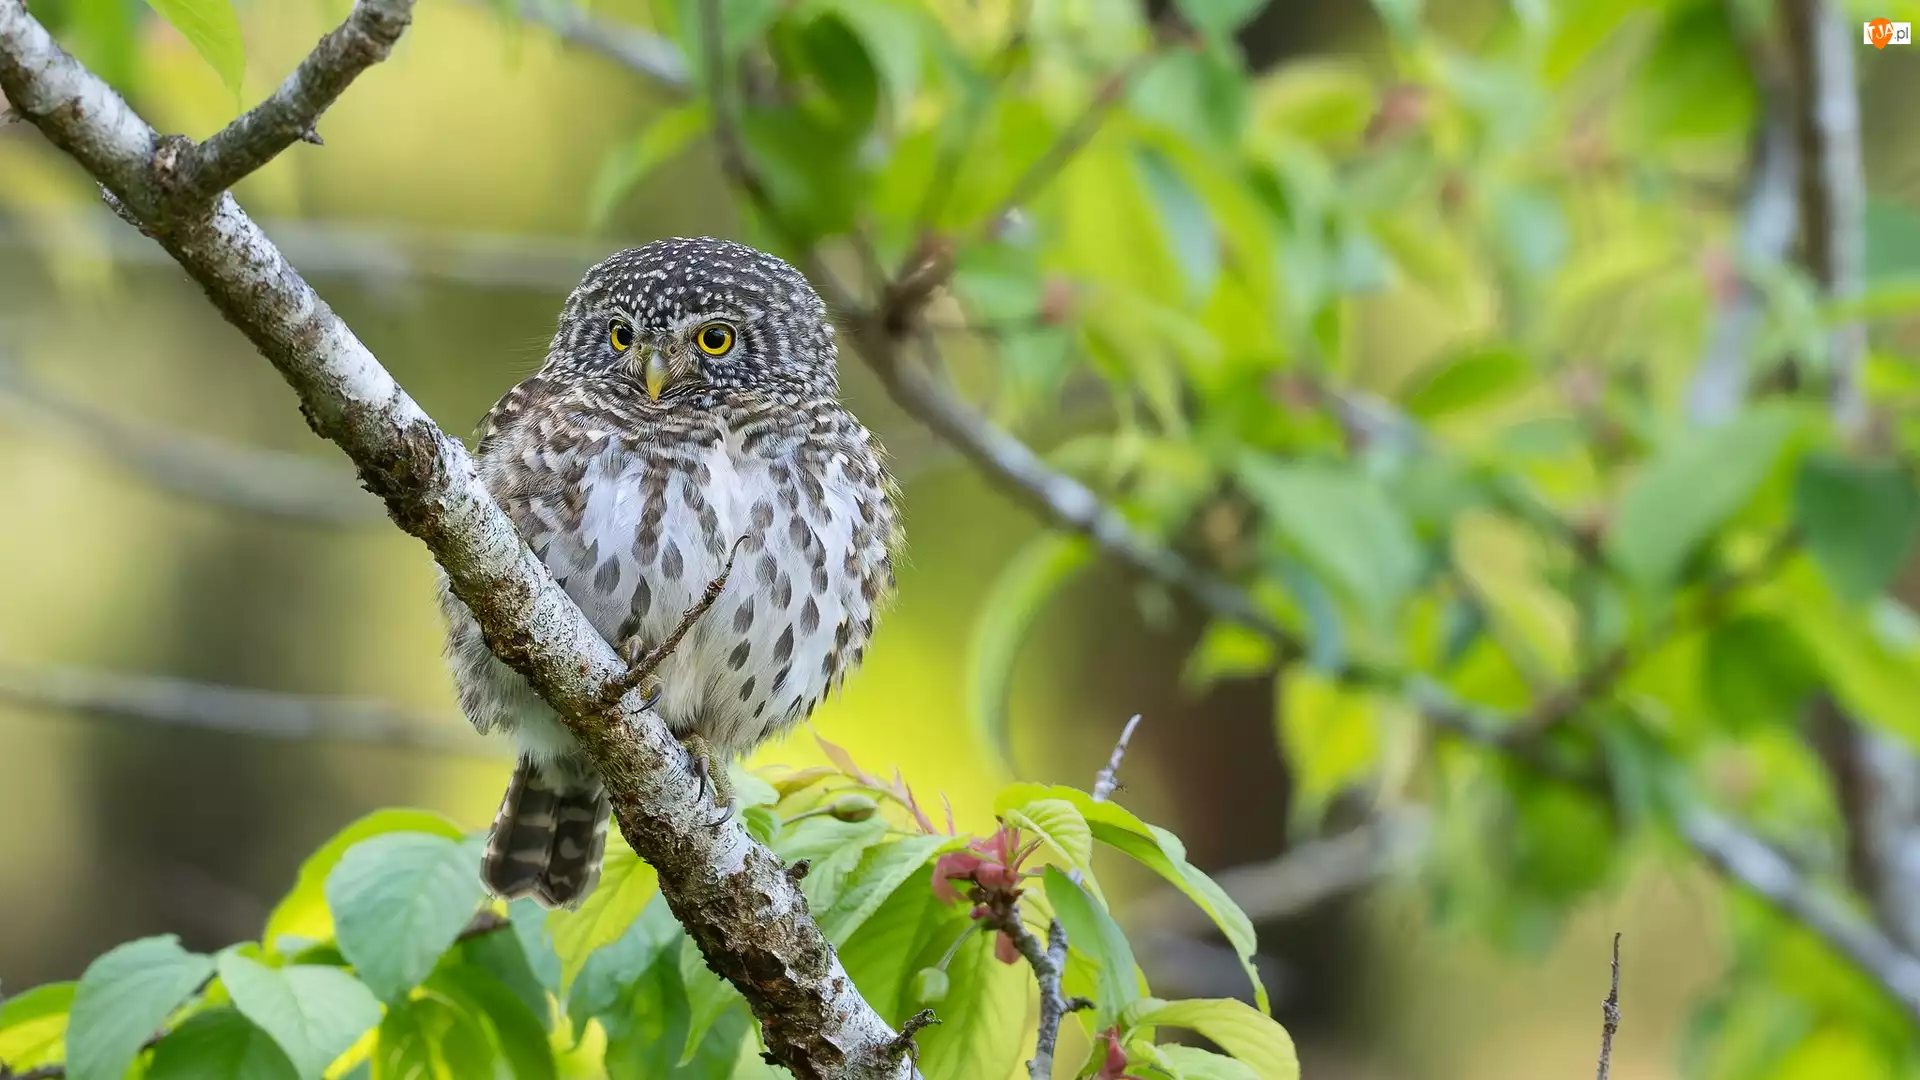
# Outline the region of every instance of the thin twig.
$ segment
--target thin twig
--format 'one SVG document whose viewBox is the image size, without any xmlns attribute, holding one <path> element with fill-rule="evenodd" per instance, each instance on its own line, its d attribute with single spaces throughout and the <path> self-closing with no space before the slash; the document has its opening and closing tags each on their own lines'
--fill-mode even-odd
<svg viewBox="0 0 1920 1080">
<path fill-rule="evenodd" d="M 199 146 L 157 156 L 167 197 L 196 203 L 205 202 L 269 162 L 296 142 L 321 143 L 315 127 L 320 117 L 363 71 L 384 60 L 410 23 L 413 5 L 405 0 L 358 0 L 347 19 L 324 37 L 268 99 L 236 119 Z"/>
<path fill-rule="evenodd" d="M 1094 801 L 1099 802 L 1107 801 L 1119 786 L 1117 775 L 1127 751 L 1131 737 L 1143 717 L 1136 713 L 1126 723 L 1118 739 L 1106 766 L 1099 771 L 1091 794 Z"/>
<path fill-rule="evenodd" d="M 1618 1030 L 1621 1018 L 1619 1006 L 1620 958 L 1621 933 L 1615 932 L 1612 943 L 1611 982 L 1609 994 L 1603 1003 L 1603 1023 L 1601 1045 L 1598 1061 L 1596 1080 L 1608 1080 L 1611 1066 L 1612 1041 Z"/>
<path fill-rule="evenodd" d="M 1066 1016 L 1073 1012 L 1093 1007 L 1093 1002 L 1081 997 L 1067 997 L 1061 987 L 1067 956 L 1068 945 L 1065 931 L 1058 919 L 1050 921 L 1047 941 L 1044 947 L 1025 926 L 1016 903 L 1001 917 L 994 917 L 988 926 L 1007 934 L 1035 972 L 1040 992 L 1040 1009 L 1035 1053 L 1028 1063 L 1029 1080 L 1051 1080 L 1054 1056 L 1060 1026 Z"/>
<path fill-rule="evenodd" d="M 718 575 L 708 583 L 700 597 L 684 613 L 674 628 L 662 642 L 639 657 L 627 673 L 610 684 L 604 705 L 609 707 L 630 691 L 643 685 L 677 648 L 688 632 L 707 614 L 723 592 L 733 569 L 738 549 L 748 536 L 743 534 L 733 544 Z"/>
<path fill-rule="evenodd" d="M 517 0 L 513 9 L 520 19 L 543 26 L 562 40 L 600 54 L 627 69 L 643 75 L 659 87 L 677 95 L 684 95 L 693 89 L 692 75 L 685 56 L 673 42 L 659 35 L 601 18 L 565 0 Z M 495 7 L 483 0 L 473 0 L 476 6 Z"/>
</svg>

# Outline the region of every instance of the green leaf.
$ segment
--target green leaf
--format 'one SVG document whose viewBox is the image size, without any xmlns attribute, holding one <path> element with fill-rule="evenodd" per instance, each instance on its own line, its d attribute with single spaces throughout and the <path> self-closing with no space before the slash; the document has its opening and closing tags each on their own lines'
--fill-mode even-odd
<svg viewBox="0 0 1920 1080">
<path fill-rule="evenodd" d="M 1034 977 L 1025 964 L 1005 965 L 995 958 L 991 934 L 974 933 L 962 944 L 947 967 L 949 991 L 936 1012 L 942 1023 L 918 1033 L 919 1063 L 926 1080 L 977 1080 L 984 1077 L 1007 1077 L 1021 1057 L 1021 1041 L 1027 1025 Z M 956 935 L 969 924 L 962 912 L 948 908 L 919 955 L 909 960 L 909 973 L 936 963 Z M 905 1017 L 890 1018 L 895 1024 Z"/>
<path fill-rule="evenodd" d="M 1158 215 L 1163 234 L 1187 285 L 1187 299 L 1196 302 L 1203 300 L 1212 292 L 1220 272 L 1221 253 L 1214 225 L 1206 205 L 1166 155 L 1150 147 L 1142 147 L 1135 150 L 1134 161 Z"/>
<path fill-rule="evenodd" d="M 947 837 L 916 835 L 866 848 L 859 863 L 846 879 L 830 906 L 816 910 L 816 918 L 824 935 L 836 947 L 844 945 L 900 886 L 919 872 L 933 855 L 950 842 Z"/>
<path fill-rule="evenodd" d="M 658 891 L 657 874 L 624 843 L 610 838 L 605 850 L 600 881 L 576 911 L 556 910 L 548 918 L 546 926 L 561 963 L 561 985 L 569 988 L 591 955 L 597 950 L 621 937 Z"/>
<path fill-rule="evenodd" d="M 510 928 L 523 953 L 530 972 L 544 989 L 557 993 L 562 989 L 562 966 L 548 923 L 548 912 L 530 897 L 524 897 L 509 904 Z"/>
<path fill-rule="evenodd" d="M 1450 357 L 1426 371 L 1403 399 L 1404 408 L 1416 418 L 1430 421 L 1448 414 L 1473 409 L 1508 398 L 1526 386 L 1532 368 L 1525 356 L 1510 348 L 1491 347 L 1468 350 Z"/>
<path fill-rule="evenodd" d="M 240 26 L 229 0 L 147 0 L 148 4 L 183 35 L 195 50 L 216 72 L 238 103 L 241 98 L 245 59 Z"/>
<path fill-rule="evenodd" d="M 1908 471 L 1896 463 L 1856 462 L 1831 454 L 1809 454 L 1801 463 L 1795 494 L 1795 518 L 1808 547 L 1840 595 L 1856 604 L 1878 597 L 1899 572 L 1920 533 L 1920 496 Z"/>
<path fill-rule="evenodd" d="M 1120 1014 L 1141 997 L 1139 971 L 1129 943 L 1105 907 L 1058 868 L 1048 867 L 1044 873 L 1044 886 L 1055 915 L 1067 935 L 1069 949 L 1079 951 L 1094 967 L 1097 1005 L 1095 1028 L 1101 1031 L 1112 1025 Z"/>
<path fill-rule="evenodd" d="M 217 961 L 220 978 L 240 1013 L 276 1041 L 303 1080 L 317 1080 L 328 1066 L 381 1020 L 380 1004 L 362 982 L 340 968 L 298 964 L 274 970 L 231 950 L 221 953 Z"/>
<path fill-rule="evenodd" d="M 1818 669 L 1793 628 L 1778 618 L 1766 615 L 1742 615 L 1716 625 L 1707 634 L 1701 672 L 1703 694 L 1729 728 L 1735 731 L 1768 725 L 1785 725 L 1793 722 L 1820 679 Z"/>
<path fill-rule="evenodd" d="M 125 943 L 96 958 L 85 971 L 76 989 L 67 1035 L 67 1071 L 72 1080 L 121 1080 L 141 1047 L 171 1013 L 214 973 L 214 959 L 182 949 L 176 935 L 162 935 Z"/>
<path fill-rule="evenodd" d="M 478 846 L 424 833 L 393 833 L 372 837 L 350 848 L 327 878 L 326 895 L 335 920 L 338 946 L 364 983 L 389 1004 L 401 998 L 429 974 L 486 897 L 479 875 Z"/>
<path fill-rule="evenodd" d="M 1097 802 L 1087 793 L 1067 786 L 1018 783 L 1003 789 L 996 798 L 996 813 L 1043 798 L 1060 798 L 1073 804 L 1089 824 L 1095 841 L 1112 847 L 1141 863 L 1186 895 L 1210 918 L 1236 952 L 1254 990 L 1256 1002 L 1262 1010 L 1269 1008 L 1267 992 L 1252 961 L 1258 947 L 1252 923 L 1238 905 L 1210 877 L 1186 861 L 1184 845 L 1171 832 L 1149 824 L 1113 802 Z"/>
<path fill-rule="evenodd" d="M 1286 1030 L 1270 1017 L 1235 999 L 1194 999 L 1169 1002 L 1145 1002 L 1133 1020 L 1139 1027 L 1170 1026 L 1184 1028 L 1203 1035 L 1253 1071 L 1260 1080 L 1299 1080 L 1300 1068 L 1294 1045 Z"/>
<path fill-rule="evenodd" d="M 935 900 L 928 877 L 915 876 L 897 887 L 840 949 L 841 961 L 864 997 L 891 1023 L 898 1023 L 916 1007 L 907 1001 L 910 980 L 918 970 L 937 962 L 967 924 L 966 920 L 954 921 L 952 910 Z M 931 960 L 918 959 L 925 953 L 933 953 Z"/>
<path fill-rule="evenodd" d="M 969 711 L 976 730 L 1009 769 L 1014 768 L 1009 705 L 1014 668 L 1027 635 L 1047 601 L 1093 561 L 1093 550 L 1083 538 L 1062 533 L 1046 533 L 1036 537 L 1010 559 L 990 587 L 975 625 L 968 660 Z"/>
<path fill-rule="evenodd" d="M 1187 660 L 1182 673 L 1182 683 L 1192 690 L 1203 690 L 1220 679 L 1262 677 L 1274 670 L 1276 656 L 1273 642 L 1265 635 L 1240 623 L 1217 619 L 1210 623 Z"/>
<path fill-rule="evenodd" d="M 697 945 L 689 938 L 683 938 L 678 960 L 681 981 L 689 1011 L 688 1030 L 677 1065 L 684 1066 L 693 1061 L 716 1022 L 734 1006 L 744 1001 L 733 986 L 710 969 Z"/>
<path fill-rule="evenodd" d="M 1162 1044 L 1154 1047 L 1154 1052 L 1177 1080 L 1260 1080 L 1251 1067 L 1233 1058 L 1198 1048 L 1177 1044 Z"/>
<path fill-rule="evenodd" d="M 1225 37 L 1234 33 L 1257 13 L 1263 5 L 1263 0 L 1175 0 L 1175 5 L 1185 20 L 1202 33 L 1214 37 Z"/>
<path fill-rule="evenodd" d="M 839 16 L 859 40 L 884 87 L 896 120 L 903 119 L 917 92 L 924 56 L 921 34 L 923 23 L 920 13 L 910 6 L 890 0 L 821 0 L 820 6 Z"/>
<path fill-rule="evenodd" d="M 262 936 L 262 945 L 277 955 L 290 956 L 311 942 L 330 940 L 334 932 L 332 916 L 327 907 L 325 889 L 327 877 L 348 850 L 361 841 L 377 835 L 400 832 L 425 833 L 460 841 L 465 835 L 455 823 L 433 812 L 410 809 L 382 809 L 357 819 L 327 841 L 301 864 L 294 887 L 272 910 Z M 292 939 L 282 945 L 283 936 Z"/>
<path fill-rule="evenodd" d="M 0 1004 L 0 1060 L 19 1071 L 63 1060 L 65 1056 L 64 1046 L 70 1011 L 78 984 L 74 982 L 61 982 L 43 985 L 5 999 Z"/>
<path fill-rule="evenodd" d="M 219 1008 L 195 1014 L 159 1042 L 144 1080 L 293 1080 L 300 1075 L 274 1038 L 240 1013 L 230 1008 Z"/>
<path fill-rule="evenodd" d="M 1722 426 L 1703 432 L 1686 432 L 1645 465 L 1623 495 L 1605 538 L 1606 552 L 1615 565 L 1646 586 L 1664 586 L 1674 581 L 1694 552 L 1747 503 L 1774 467 L 1797 423 L 1794 412 L 1774 406 L 1760 406 Z"/>
<path fill-rule="evenodd" d="M 1264 508 L 1274 528 L 1310 563 L 1381 626 L 1390 623 L 1401 601 L 1418 584 L 1424 561 L 1408 520 L 1376 482 L 1352 469 L 1320 462 L 1285 463 L 1250 453 L 1242 459 L 1239 475 L 1247 491 Z"/>
<path fill-rule="evenodd" d="M 593 952 L 573 982 L 567 997 L 568 1013 L 577 1034 L 583 1032 L 589 1019 L 608 1016 L 616 1010 L 629 988 L 640 980 L 669 949 L 676 949 L 684 934 L 665 903 L 661 901 L 649 905 L 618 940 Z"/>
<path fill-rule="evenodd" d="M 1382 749 L 1373 695 L 1352 689 L 1309 668 L 1295 666 L 1278 679 L 1277 724 L 1279 738 L 1293 772 L 1294 786 L 1292 801 L 1304 820 L 1315 820 L 1333 798 L 1373 774 L 1379 765 Z"/>
<path fill-rule="evenodd" d="M 514 1080 L 554 1080 L 558 1072 L 546 1031 L 545 1017 L 534 1012 L 505 984 L 482 968 L 468 964 L 443 965 L 426 983 L 427 990 L 459 1006 L 465 1014 L 483 1021 L 491 1048 L 506 1063 Z"/>
<path fill-rule="evenodd" d="M 612 151 L 603 161 L 588 197 L 588 218 L 591 228 L 602 229 L 627 195 L 656 169 L 676 156 L 710 128 L 710 112 L 704 100 L 666 109 L 656 114 L 642 131 L 627 144 Z"/>
<path fill-rule="evenodd" d="M 373 1080 L 464 1080 L 496 1077 L 497 1055 L 483 1019 L 442 996 L 422 995 L 391 1004 L 382 1022 L 372 1060 Z"/>
<path fill-rule="evenodd" d="M 1092 831 L 1085 818 L 1072 803 L 1061 799 L 1039 799 L 1020 807 L 1007 810 L 1000 815 L 1006 824 L 1019 828 L 1043 841 L 1043 848 L 1068 868 L 1081 871 L 1084 879 L 1096 897 L 1102 897 L 1098 887 L 1092 879 Z"/>
</svg>

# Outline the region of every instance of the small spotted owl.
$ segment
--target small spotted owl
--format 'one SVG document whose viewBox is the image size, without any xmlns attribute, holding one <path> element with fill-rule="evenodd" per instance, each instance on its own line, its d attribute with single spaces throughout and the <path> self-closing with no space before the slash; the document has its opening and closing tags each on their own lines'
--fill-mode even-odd
<svg viewBox="0 0 1920 1080">
<path fill-rule="evenodd" d="M 718 786 L 728 761 L 802 721 L 860 663 L 884 598 L 891 594 L 899 528 L 879 444 L 839 402 L 834 337 L 822 300 L 793 266 L 747 246 L 716 239 L 671 239 L 623 251 L 590 269 L 565 304 L 543 368 L 505 394 L 483 421 L 476 460 L 483 480 L 535 552 L 609 643 L 634 658 L 669 635 L 734 552 L 735 566 L 719 598 L 657 670 L 656 710 Z M 482 871 L 486 885 L 501 898 L 531 896 L 546 907 L 576 907 L 597 882 L 610 807 L 600 778 L 560 720 L 519 675 L 491 655 L 467 607 L 449 592 L 443 575 L 439 597 L 449 624 L 448 654 L 463 710 L 477 729 L 512 731 L 521 754 L 491 833 Z"/>
</svg>

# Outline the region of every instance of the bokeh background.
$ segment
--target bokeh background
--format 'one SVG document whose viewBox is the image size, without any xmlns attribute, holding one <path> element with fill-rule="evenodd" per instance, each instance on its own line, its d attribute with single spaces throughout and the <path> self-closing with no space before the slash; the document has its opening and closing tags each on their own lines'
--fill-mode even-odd
<svg viewBox="0 0 1920 1080">
<path fill-rule="evenodd" d="M 292 393 L 155 246 L 109 215 L 76 169 L 26 124 L 0 126 L 0 986 L 15 988 L 77 976 L 91 958 L 121 940 L 176 931 L 196 949 L 252 936 L 304 854 L 358 814 L 389 804 L 432 807 L 476 828 L 491 817 L 509 764 L 460 722 L 441 660 L 431 563 L 423 547 L 388 525 L 349 468 L 303 426 Z M 1431 743 L 1397 742 L 1409 754 L 1319 807 L 1304 799 L 1270 674 L 1233 672 L 1204 686 L 1188 658 L 1208 627 L 1203 613 L 1107 564 L 1072 580 L 1020 638 L 1005 711 L 1012 764 L 981 725 L 977 705 L 982 637 L 1020 630 L 993 606 L 995 580 L 1043 526 L 891 402 L 861 362 L 843 362 L 844 394 L 893 452 L 903 484 L 912 556 L 863 675 L 813 719 L 812 728 L 867 762 L 893 764 L 922 792 L 944 792 L 964 824 L 985 822 L 994 791 L 1014 775 L 1087 784 L 1130 715 L 1143 717 L 1124 769 L 1123 801 L 1185 838 L 1194 862 L 1211 872 L 1265 863 L 1363 822 L 1393 821 L 1315 903 L 1248 901 L 1259 922 L 1277 1012 L 1300 1044 L 1307 1077 L 1408 1080 L 1578 1075 L 1593 1064 L 1609 942 L 1624 932 L 1625 1021 L 1613 1075 L 1628 1078 L 1727 1075 L 1697 1050 L 1711 1005 L 1739 977 L 1795 982 L 1783 966 L 1754 977 L 1735 940 L 1791 935 L 1728 897 L 1725 884 L 1661 836 L 1625 831 L 1593 850 L 1549 820 L 1534 842 L 1600 866 L 1548 912 L 1492 914 L 1486 892 L 1463 884 L 1486 857 L 1449 837 L 1474 825 L 1431 827 L 1416 795 L 1445 785 L 1377 782 L 1379 772 L 1422 773 Z M 1428 190 L 1466 212 L 1505 256 L 1442 241 L 1460 232 L 1434 216 L 1413 235 L 1340 256 L 1384 267 L 1352 270 L 1337 356 L 1277 363 L 1386 399 L 1401 398 L 1464 341 L 1515 325 L 1552 323 L 1553 347 L 1528 354 L 1520 405 L 1458 418 L 1441 443 L 1479 453 L 1495 433 L 1541 418 L 1608 414 L 1577 426 L 1572 455 L 1622 465 L 1657 443 L 1658 418 L 1677 415 L 1727 299 L 1750 174 L 1785 40 L 1779 13 L 1764 4 L 1440 1 L 1271 3 L 1236 36 L 1250 78 L 1283 77 L 1334 157 L 1360 156 L 1397 126 L 1418 130 L 1468 91 L 1458 69 L 1422 58 L 1404 24 L 1481 62 L 1479 132 L 1500 115 L 1520 126 L 1504 153 L 1434 173 Z M 508 386 L 537 367 L 562 296 L 587 265 L 614 248 L 666 235 L 752 236 L 708 146 L 670 155 L 597 216 L 609 163 L 670 104 L 669 98 L 593 51 L 481 3 L 425 0 L 395 57 L 372 70 L 325 116 L 325 147 L 296 146 L 239 190 L 243 203 L 423 406 L 449 430 L 465 433 Z M 44 5 L 65 21 L 61 38 L 110 76 L 159 127 L 204 137 L 232 117 L 236 101 L 219 77 L 174 30 L 135 3 L 96 0 Z M 1843 10 L 1856 67 L 1868 191 L 1868 261 L 1874 283 L 1919 266 L 1917 136 L 1903 104 L 1920 92 L 1920 57 L 1863 47 Z M 948 362 L 959 381 L 1037 446 L 1111 426 L 1110 386 L 1071 371 L 1024 401 L 1006 402 L 1001 360 L 969 338 Z M 345 8 L 312 0 L 252 0 L 238 5 L 248 53 L 243 97 L 266 94 Z M 1543 557 L 1488 538 L 1478 582 L 1490 594 L 1514 597 L 1504 632 L 1543 649 L 1571 617 L 1528 589 Z M 1812 766 L 1757 765 L 1807 745 L 1791 723 L 1730 767 L 1791 772 L 1805 781 L 1768 811 L 1823 838 L 1815 852 L 1845 844 L 1832 786 Z M 1231 961 L 1177 925 L 1153 948 L 1142 947 L 1157 986 L 1161 976 L 1196 993 L 1236 993 Z M 1870 395 L 1897 435 L 1882 448 L 1903 459 L 1901 349 L 1915 342 L 1898 309 L 1879 314 Z M 1755 357 L 1789 352 L 1819 305 L 1788 271 L 1763 304 Z M 1813 1040 L 1801 1076 L 1889 1075 L 1896 1054 Z M 1009 5 L 935 4 L 985 40 L 1007 24 Z M 1292 415 L 1333 410 L 1288 383 L 1252 406 Z M 820 757 L 806 729 L 756 760 L 804 765 Z M 1511 59 L 1525 26 L 1551 26 L 1545 58 Z M 1915 684 L 1909 649 L 1890 647 L 1894 691 Z M 646 5 L 601 5 L 597 12 L 654 25 Z M 1700 678 L 1699 649 L 1661 661 Z M 1063 21 L 1102 6 L 1057 2 Z"/>
</svg>

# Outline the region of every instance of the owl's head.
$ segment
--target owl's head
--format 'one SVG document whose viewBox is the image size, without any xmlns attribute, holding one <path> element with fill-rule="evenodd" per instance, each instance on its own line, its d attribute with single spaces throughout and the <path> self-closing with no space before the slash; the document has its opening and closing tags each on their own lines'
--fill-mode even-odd
<svg viewBox="0 0 1920 1080">
<path fill-rule="evenodd" d="M 832 396 L 837 388 L 833 331 L 823 302 L 799 271 L 781 259 L 736 242 L 710 238 L 674 238 L 620 251 L 590 269 L 565 303 L 546 365 L 609 378 L 654 402 L 717 400 L 730 391 L 759 391 L 793 397 Z"/>
</svg>

